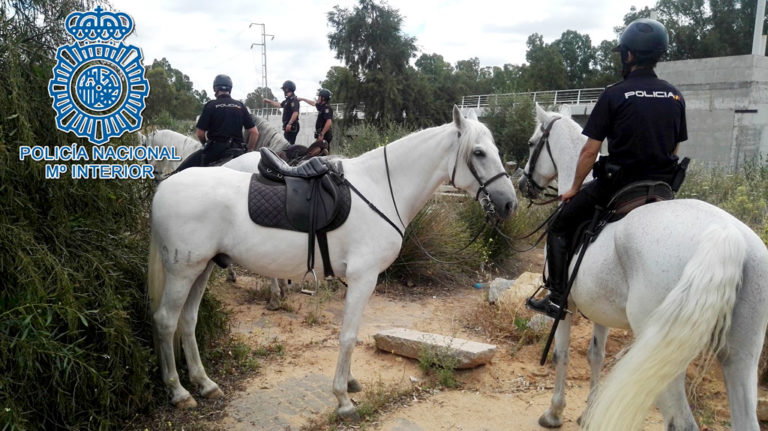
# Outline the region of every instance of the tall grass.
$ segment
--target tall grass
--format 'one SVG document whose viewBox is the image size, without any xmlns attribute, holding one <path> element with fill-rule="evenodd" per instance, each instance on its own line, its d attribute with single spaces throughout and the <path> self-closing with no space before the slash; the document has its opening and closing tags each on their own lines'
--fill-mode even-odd
<svg viewBox="0 0 768 431">
<path fill-rule="evenodd" d="M 148 215 L 152 183 L 132 180 L 74 180 L 65 175 L 59 180 L 45 180 L 44 161 L 19 160 L 20 145 L 52 147 L 70 145 L 74 141 L 90 150 L 90 143 L 57 131 L 47 87 L 54 61 L 53 48 L 65 42 L 62 17 L 72 10 L 89 10 L 91 3 L 43 1 L 4 3 L 1 9 L 0 50 L 0 229 L 0 393 L 0 429 L 108 429 L 166 399 L 151 347 L 151 335 L 145 299 L 145 273 L 148 238 Z M 200 332 L 210 339 L 220 321 L 205 312 L 216 307 L 204 307 Z M 110 141 L 107 145 L 131 145 L 136 142 L 130 137 Z"/>
</svg>

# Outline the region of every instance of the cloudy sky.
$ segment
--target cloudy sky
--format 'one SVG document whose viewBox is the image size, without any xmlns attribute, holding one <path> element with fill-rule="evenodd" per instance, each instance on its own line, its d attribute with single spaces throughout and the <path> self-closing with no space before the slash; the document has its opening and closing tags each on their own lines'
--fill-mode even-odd
<svg viewBox="0 0 768 431">
<path fill-rule="evenodd" d="M 266 33 L 275 36 L 266 38 L 267 64 L 267 85 L 277 97 L 283 97 L 279 88 L 284 80 L 290 79 L 297 83 L 297 95 L 312 99 L 330 67 L 341 64 L 329 47 L 327 35 L 331 30 L 327 23 L 327 14 L 336 5 L 351 9 L 357 0 L 231 1 L 187 0 L 112 0 L 113 9 L 131 14 L 135 22 L 135 31 L 125 42 L 143 49 L 145 65 L 164 57 L 176 68 L 189 76 L 196 89 L 211 92 L 212 79 L 219 73 L 229 74 L 234 82 L 233 97 L 241 99 L 262 84 L 262 46 L 251 46 L 262 41 L 262 28 L 252 23 L 265 23 Z M 623 17 L 632 7 L 654 6 L 656 0 L 516 0 L 508 1 L 472 0 L 388 0 L 388 4 L 404 17 L 403 32 L 414 37 L 420 53 L 438 53 L 452 64 L 477 56 L 482 67 L 525 63 L 526 38 L 534 32 L 542 34 L 546 43 L 554 41 L 567 29 L 589 34 L 594 46 L 607 39 L 614 40 L 613 27 L 621 24 Z"/>
</svg>

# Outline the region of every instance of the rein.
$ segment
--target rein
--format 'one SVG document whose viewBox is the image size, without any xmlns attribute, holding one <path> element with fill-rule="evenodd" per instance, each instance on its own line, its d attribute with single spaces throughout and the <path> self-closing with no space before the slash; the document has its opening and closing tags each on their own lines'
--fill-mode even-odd
<svg viewBox="0 0 768 431">
<path fill-rule="evenodd" d="M 480 230 L 469 243 L 454 253 L 460 252 L 466 249 L 479 238 L 479 237 L 486 229 L 490 219 L 495 212 L 490 196 L 487 190 L 487 186 L 498 179 L 509 176 L 505 171 L 495 174 L 488 180 L 484 182 L 480 177 L 471 161 L 467 161 L 468 168 L 479 185 L 475 200 L 479 200 L 485 211 L 487 216 L 483 229 Z M 345 178 L 344 183 L 348 185 L 352 191 L 356 194 L 375 212 L 394 228 L 404 240 L 404 232 L 389 218 L 371 202 Z M 384 156 L 385 166 L 390 193 L 395 210 L 401 225 L 406 228 L 398 209 L 392 185 L 387 153 L 387 144 L 384 148 Z M 461 146 L 462 145 L 458 145 L 454 165 L 451 176 L 450 184 L 455 187 L 454 183 Z M 417 239 L 413 238 L 417 246 L 431 259 L 440 263 L 458 263 L 456 262 L 447 262 L 439 260 L 429 253 Z M 458 132 L 458 138 L 461 138 L 461 132 Z M 479 198 L 481 193 L 483 193 L 483 197 Z"/>
</svg>

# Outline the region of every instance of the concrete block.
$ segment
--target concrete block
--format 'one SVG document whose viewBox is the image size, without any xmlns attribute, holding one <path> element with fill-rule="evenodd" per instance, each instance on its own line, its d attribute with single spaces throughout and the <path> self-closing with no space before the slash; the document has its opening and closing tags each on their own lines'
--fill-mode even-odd
<svg viewBox="0 0 768 431">
<path fill-rule="evenodd" d="M 486 364 L 491 361 L 497 346 L 463 339 L 402 328 L 392 328 L 378 333 L 374 335 L 375 344 L 377 349 L 407 357 L 417 359 L 425 352 L 434 351 L 447 354 L 457 359 L 458 364 L 455 368 L 462 369 L 471 368 Z"/>
<path fill-rule="evenodd" d="M 501 293 L 498 299 L 498 303 L 514 309 L 516 305 L 523 306 L 526 299 L 535 292 L 535 290 L 543 284 L 542 276 L 541 273 L 525 272 L 518 277 L 510 288 Z"/>
<path fill-rule="evenodd" d="M 764 397 L 758 399 L 757 412 L 758 420 L 762 422 L 768 422 L 768 398 Z"/>
</svg>

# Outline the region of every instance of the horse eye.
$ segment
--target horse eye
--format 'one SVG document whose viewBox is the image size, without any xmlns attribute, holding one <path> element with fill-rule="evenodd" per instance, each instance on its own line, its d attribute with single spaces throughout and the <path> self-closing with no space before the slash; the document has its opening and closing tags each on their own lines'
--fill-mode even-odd
<svg viewBox="0 0 768 431">
<path fill-rule="evenodd" d="M 483 157 L 485 156 L 485 152 L 484 151 L 480 149 L 476 149 L 475 151 L 474 149 L 473 155 L 479 157 Z"/>
</svg>

